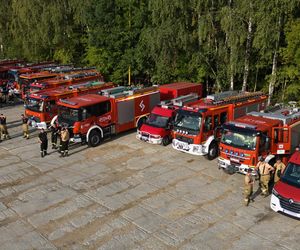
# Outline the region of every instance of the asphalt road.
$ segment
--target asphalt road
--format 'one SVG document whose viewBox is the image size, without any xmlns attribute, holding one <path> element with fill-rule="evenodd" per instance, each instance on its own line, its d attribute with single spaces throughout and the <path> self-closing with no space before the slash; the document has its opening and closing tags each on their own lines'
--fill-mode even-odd
<svg viewBox="0 0 300 250">
<path fill-rule="evenodd" d="M 49 150 L 50 155 L 41 159 L 36 136 L 38 131 L 32 132 L 31 139 L 26 140 L 21 137 L 21 126 L 15 126 L 23 110 L 23 106 L 1 108 L 0 112 L 6 114 L 9 124 L 14 125 L 9 128 L 12 139 L 0 143 L 0 249 L 156 249 L 300 249 L 300 221 L 274 212 L 269 207 L 270 197 L 264 198 L 258 195 L 248 208 L 243 206 L 243 176 L 238 174 L 230 176 L 217 169 L 216 161 L 209 161 L 202 157 L 198 157 L 175 151 L 171 146 L 166 147 L 150 145 L 136 140 L 134 132 L 123 134 L 95 148 L 78 145 L 71 146 L 69 158 L 60 158 L 57 152 Z"/>
</svg>

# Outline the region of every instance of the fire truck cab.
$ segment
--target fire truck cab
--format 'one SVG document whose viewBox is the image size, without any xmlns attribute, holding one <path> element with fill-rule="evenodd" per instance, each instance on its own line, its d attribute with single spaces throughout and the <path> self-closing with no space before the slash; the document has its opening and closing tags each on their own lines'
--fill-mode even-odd
<svg viewBox="0 0 300 250">
<path fill-rule="evenodd" d="M 151 112 L 152 108 L 160 101 L 160 94 L 157 87 L 152 87 L 140 89 L 127 89 L 124 87 L 117 87 L 101 91 L 101 94 L 90 94 L 67 99 L 63 99 L 58 102 L 59 106 L 57 119 L 60 125 L 67 126 L 72 129 L 71 134 L 73 136 L 72 140 L 76 142 L 86 142 L 91 146 L 97 146 L 105 138 L 139 126 L 141 120 Z M 52 122 L 57 118 L 55 117 Z"/>
<path fill-rule="evenodd" d="M 187 103 L 199 99 L 198 94 L 189 94 L 169 100 L 163 101 L 153 109 L 147 119 L 137 131 L 136 138 L 143 141 L 153 144 L 161 144 L 167 146 L 171 141 L 171 133 L 177 109 Z"/>
<path fill-rule="evenodd" d="M 98 81 L 93 82 L 89 82 L 71 85 L 71 86 L 47 90 L 43 90 L 36 93 L 30 94 L 25 100 L 25 113 L 29 118 L 33 127 L 43 128 L 47 127 L 47 125 L 57 114 L 57 100 L 62 99 L 73 97 L 90 93 L 96 93 L 106 88 L 111 88 L 116 85 L 112 83 L 106 83 Z"/>
<path fill-rule="evenodd" d="M 291 157 L 281 177 L 277 184 L 273 187 L 272 194 L 270 204 L 270 208 L 276 212 L 281 212 L 300 219 L 300 151 L 296 151 Z"/>
<path fill-rule="evenodd" d="M 196 155 L 206 155 L 210 161 L 218 156 L 218 141 L 220 137 L 220 126 L 226 122 L 242 116 L 251 111 L 259 111 L 265 109 L 267 96 L 260 92 L 248 92 L 229 91 L 213 95 L 212 95 L 198 101 L 190 103 L 177 111 L 177 113 L 174 124 L 172 145 L 174 149 L 184 152 Z"/>
<path fill-rule="evenodd" d="M 300 142 L 300 110 L 293 108 L 288 109 L 284 108 L 271 113 L 257 112 L 251 112 L 247 115 L 234 120 L 223 125 L 220 146 L 220 156 L 218 160 L 218 167 L 231 174 L 237 172 L 246 174 L 248 168 L 254 168 L 256 165 L 260 156 L 266 157 L 265 161 L 273 165 L 275 162 L 275 156 L 281 156 L 286 164 L 288 158 L 293 152 L 296 147 Z"/>
</svg>

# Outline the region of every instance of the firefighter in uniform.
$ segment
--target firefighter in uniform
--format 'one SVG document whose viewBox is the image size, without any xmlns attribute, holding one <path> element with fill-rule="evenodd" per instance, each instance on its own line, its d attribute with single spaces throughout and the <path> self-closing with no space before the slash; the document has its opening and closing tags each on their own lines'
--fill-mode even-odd
<svg viewBox="0 0 300 250">
<path fill-rule="evenodd" d="M 68 155 L 68 151 L 69 141 L 70 137 L 68 129 L 65 126 L 63 129 L 62 127 L 61 136 L 61 157 L 69 156 Z"/>
<path fill-rule="evenodd" d="M 39 137 L 40 147 L 41 158 L 42 157 L 43 157 L 47 155 L 48 141 L 47 132 L 43 129 L 41 129 L 41 130 L 38 137 Z"/>
<path fill-rule="evenodd" d="M 249 168 L 245 176 L 244 183 L 244 202 L 245 206 L 248 206 L 251 199 L 251 196 L 253 192 L 253 188 L 254 180 L 251 173 L 252 173 L 252 169 L 250 168 Z"/>
<path fill-rule="evenodd" d="M 51 137 L 52 149 L 57 149 L 57 140 L 59 132 L 59 125 L 58 127 L 57 123 L 53 123 L 50 128 L 51 132 Z"/>
<path fill-rule="evenodd" d="M 269 193 L 269 184 L 271 173 L 274 169 L 272 166 L 265 162 L 263 157 L 260 157 L 259 160 L 258 165 L 257 163 L 256 170 L 259 172 L 260 176 L 260 181 L 261 191 L 262 191 L 261 195 L 265 195 L 263 196 L 267 197 Z"/>
<path fill-rule="evenodd" d="M 29 139 L 29 129 L 28 124 L 29 120 L 23 113 L 21 116 L 22 121 L 23 137 L 24 138 Z"/>
<path fill-rule="evenodd" d="M 282 174 L 285 169 L 286 166 L 285 165 L 281 160 L 279 157 L 276 159 L 276 163 L 274 165 L 275 171 L 274 178 L 274 182 L 275 184 L 279 181 Z"/>
<path fill-rule="evenodd" d="M 8 132 L 6 122 L 6 115 L 5 117 L 2 113 L 0 116 L 0 140 L 3 134 L 3 139 L 8 139 L 10 138 Z"/>
</svg>

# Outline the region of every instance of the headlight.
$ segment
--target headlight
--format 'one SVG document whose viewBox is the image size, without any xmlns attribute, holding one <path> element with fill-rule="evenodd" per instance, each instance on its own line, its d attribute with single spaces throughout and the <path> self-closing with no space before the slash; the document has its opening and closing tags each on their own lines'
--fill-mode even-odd
<svg viewBox="0 0 300 250">
<path fill-rule="evenodd" d="M 279 196 L 278 192 L 273 188 L 272 190 L 272 194 L 276 196 L 277 198 Z"/>
</svg>

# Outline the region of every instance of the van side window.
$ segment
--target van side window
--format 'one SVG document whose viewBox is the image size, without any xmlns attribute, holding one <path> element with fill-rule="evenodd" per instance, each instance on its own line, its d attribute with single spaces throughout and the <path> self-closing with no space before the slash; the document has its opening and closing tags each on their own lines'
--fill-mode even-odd
<svg viewBox="0 0 300 250">
<path fill-rule="evenodd" d="M 225 123 L 227 120 L 227 112 L 222 112 L 220 115 L 220 123 L 221 125 Z"/>
</svg>

